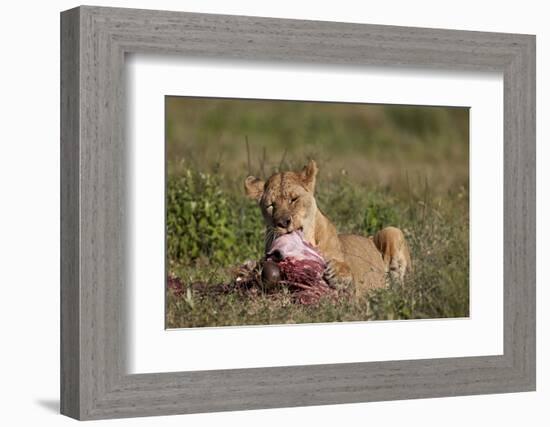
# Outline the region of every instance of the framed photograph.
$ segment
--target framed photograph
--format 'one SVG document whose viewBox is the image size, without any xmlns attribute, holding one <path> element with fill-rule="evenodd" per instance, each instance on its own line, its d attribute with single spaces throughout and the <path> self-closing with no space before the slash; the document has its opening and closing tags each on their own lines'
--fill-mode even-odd
<svg viewBox="0 0 550 427">
<path fill-rule="evenodd" d="M 535 36 L 82 6 L 61 13 L 61 412 L 78 420 L 299 406 L 535 390 Z"/>
<path fill-rule="evenodd" d="M 166 96 L 166 125 L 166 259 L 168 279 L 166 326 L 172 328 L 407 319 L 469 317 L 469 107 L 388 105 L 254 99 L 201 98 Z"/>
</svg>

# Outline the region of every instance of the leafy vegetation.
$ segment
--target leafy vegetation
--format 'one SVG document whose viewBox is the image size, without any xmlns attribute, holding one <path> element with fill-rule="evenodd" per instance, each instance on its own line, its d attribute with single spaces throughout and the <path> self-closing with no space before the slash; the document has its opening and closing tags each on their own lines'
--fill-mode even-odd
<svg viewBox="0 0 550 427">
<path fill-rule="evenodd" d="M 167 212 L 166 219 L 167 249 L 169 260 L 180 263 L 192 263 L 200 258 L 207 259 L 209 263 L 227 266 L 243 260 L 243 256 L 256 256 L 260 254 L 262 239 L 262 221 L 255 208 L 248 203 L 243 203 L 243 199 L 235 201 L 220 187 L 220 177 L 187 170 L 183 175 L 168 178 L 167 193 Z"/>
</svg>

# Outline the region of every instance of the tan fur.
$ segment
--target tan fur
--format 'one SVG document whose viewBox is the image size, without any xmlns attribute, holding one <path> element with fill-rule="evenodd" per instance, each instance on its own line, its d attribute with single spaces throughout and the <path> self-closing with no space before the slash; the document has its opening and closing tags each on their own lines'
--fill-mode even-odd
<svg viewBox="0 0 550 427">
<path fill-rule="evenodd" d="M 410 256 L 410 252 L 404 236 L 401 230 L 395 227 L 386 227 L 375 234 L 373 238 L 374 243 L 381 253 L 388 273 L 390 274 L 393 280 L 403 281 L 405 274 L 412 270 L 412 264 Z"/>
<path fill-rule="evenodd" d="M 266 247 L 270 246 L 272 238 L 301 228 L 307 241 L 318 249 L 327 261 L 328 265 L 325 275 L 330 284 L 336 287 L 347 287 L 353 282 L 356 289 L 360 292 L 377 287 L 385 286 L 387 273 L 399 280 L 403 280 L 404 274 L 410 267 L 410 255 L 402 231 L 394 227 L 387 227 L 370 238 L 354 235 L 339 235 L 335 227 L 317 206 L 314 195 L 316 176 L 319 169 L 313 160 L 299 172 L 283 172 L 272 175 L 266 182 L 254 177 L 248 177 L 245 181 L 245 190 L 248 196 L 258 201 L 266 226 Z"/>
</svg>

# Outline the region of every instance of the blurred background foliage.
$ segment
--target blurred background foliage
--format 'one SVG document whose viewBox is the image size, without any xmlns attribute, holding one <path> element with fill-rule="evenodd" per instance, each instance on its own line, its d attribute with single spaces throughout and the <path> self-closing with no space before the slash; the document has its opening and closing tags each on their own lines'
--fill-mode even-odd
<svg viewBox="0 0 550 427">
<path fill-rule="evenodd" d="M 468 182 L 468 157 L 469 111 L 465 108 L 426 107 L 335 103 L 166 97 L 166 130 L 168 167 L 171 173 L 189 167 L 209 173 L 230 173 L 244 177 L 249 174 L 265 177 L 278 170 L 299 167 L 309 158 L 315 158 L 321 167 L 321 176 L 327 179 L 346 172 L 356 184 L 381 186 L 405 184 L 408 172 L 410 177 L 419 176 L 427 178 L 434 191 L 443 192 L 459 181 L 463 184 Z"/>
</svg>

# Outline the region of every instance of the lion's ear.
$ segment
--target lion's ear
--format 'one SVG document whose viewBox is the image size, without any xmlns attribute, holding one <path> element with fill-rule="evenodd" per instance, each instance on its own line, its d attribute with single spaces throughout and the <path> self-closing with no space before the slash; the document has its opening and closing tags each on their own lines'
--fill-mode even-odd
<svg viewBox="0 0 550 427">
<path fill-rule="evenodd" d="M 258 178 L 252 176 L 248 176 L 244 182 L 244 186 L 246 194 L 250 199 L 259 200 L 262 196 L 264 189 L 264 181 Z"/>
<path fill-rule="evenodd" d="M 303 181 L 305 185 L 308 190 L 313 192 L 315 187 L 316 177 L 318 172 L 318 168 L 314 160 L 310 160 L 308 164 L 304 167 L 301 173 Z"/>
</svg>

